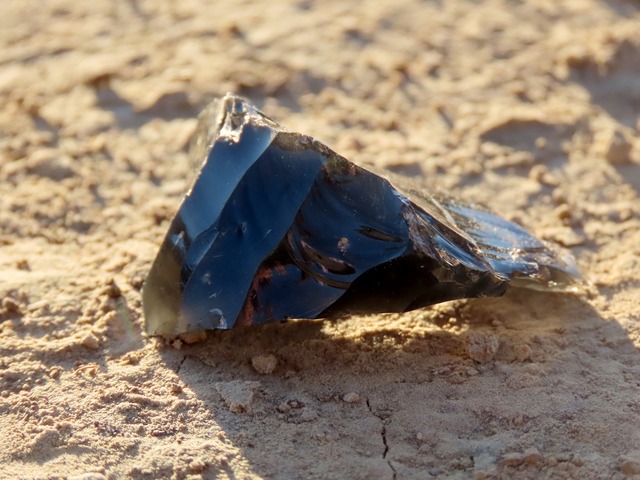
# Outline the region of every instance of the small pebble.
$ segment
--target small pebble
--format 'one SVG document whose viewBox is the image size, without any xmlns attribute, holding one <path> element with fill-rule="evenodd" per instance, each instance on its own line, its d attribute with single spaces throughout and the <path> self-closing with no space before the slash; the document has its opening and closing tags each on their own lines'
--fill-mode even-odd
<svg viewBox="0 0 640 480">
<path fill-rule="evenodd" d="M 532 353 L 532 348 L 525 344 L 519 344 L 521 345 L 516 345 L 514 348 L 517 360 L 521 362 L 522 362 L 530 358 Z"/>
<path fill-rule="evenodd" d="M 536 148 L 541 149 L 542 149 L 546 148 L 547 144 L 547 142 L 546 138 L 542 137 L 537 137 L 535 141 L 535 144 Z"/>
<path fill-rule="evenodd" d="M 207 464 L 203 460 L 199 458 L 195 458 L 190 462 L 189 466 L 190 470 L 194 472 L 195 473 L 200 473 L 204 471 L 207 467 Z"/>
<path fill-rule="evenodd" d="M 2 299 L 2 307 L 8 312 L 12 313 L 16 313 L 20 310 L 18 301 L 12 297 L 9 296 Z"/>
<path fill-rule="evenodd" d="M 609 137 L 605 155 L 608 162 L 614 165 L 621 165 L 630 163 L 630 156 L 632 148 L 631 144 L 622 131 L 617 130 Z"/>
<path fill-rule="evenodd" d="M 236 413 L 243 413 L 248 412 L 253 401 L 256 390 L 260 387 L 260 382 L 245 381 L 237 380 L 236 381 L 222 382 L 215 384 L 216 389 L 231 412 Z"/>
<path fill-rule="evenodd" d="M 93 350 L 97 350 L 100 346 L 100 343 L 97 337 L 96 337 L 92 334 L 88 334 L 82 341 L 82 345 L 88 348 Z"/>
<path fill-rule="evenodd" d="M 25 259 L 21 259 L 16 262 L 16 268 L 20 269 L 18 270 L 23 270 L 27 271 L 30 270 L 30 266 L 27 260 Z"/>
<path fill-rule="evenodd" d="M 350 392 L 350 393 L 345 394 L 342 398 L 343 401 L 347 403 L 357 403 L 361 400 L 358 394 L 354 392 Z"/>
<path fill-rule="evenodd" d="M 490 361 L 494 358 L 499 346 L 499 340 L 492 332 L 470 332 L 467 337 L 467 350 L 470 358 L 479 363 L 486 363 Z"/>
<path fill-rule="evenodd" d="M 626 456 L 622 456 L 619 461 L 619 467 L 622 472 L 628 475 L 635 475 L 640 474 L 640 455 L 628 455 Z"/>
<path fill-rule="evenodd" d="M 252 357 L 251 362 L 253 367 L 258 373 L 263 374 L 271 374 L 275 369 L 277 365 L 277 358 L 273 355 L 270 354 L 266 355 L 259 355 Z"/>
<path fill-rule="evenodd" d="M 106 292 L 107 294 L 110 298 L 118 298 L 122 296 L 122 294 L 121 290 L 115 282 L 115 280 L 111 279 L 107 282 Z"/>
</svg>

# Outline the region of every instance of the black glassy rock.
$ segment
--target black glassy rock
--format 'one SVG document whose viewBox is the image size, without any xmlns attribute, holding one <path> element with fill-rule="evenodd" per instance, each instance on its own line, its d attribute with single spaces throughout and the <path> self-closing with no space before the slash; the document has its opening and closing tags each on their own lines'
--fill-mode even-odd
<svg viewBox="0 0 640 480">
<path fill-rule="evenodd" d="M 453 299 L 502 295 L 509 285 L 557 289 L 572 283 L 577 274 L 570 258 L 565 260 L 520 227 L 497 216 L 453 200 L 410 191 L 402 193 L 387 180 L 344 159 L 323 144 L 307 136 L 285 130 L 242 99 L 228 94 L 203 111 L 192 151 L 199 172 L 172 223 L 144 285 L 143 296 L 147 330 L 149 334 L 172 335 L 203 329 L 224 329 L 282 319 L 334 317 L 351 313 L 402 312 Z"/>
</svg>

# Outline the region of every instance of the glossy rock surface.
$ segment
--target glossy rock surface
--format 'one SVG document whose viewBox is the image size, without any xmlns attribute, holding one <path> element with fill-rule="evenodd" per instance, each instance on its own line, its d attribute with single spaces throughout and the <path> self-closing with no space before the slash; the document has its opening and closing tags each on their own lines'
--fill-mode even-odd
<svg viewBox="0 0 640 480">
<path fill-rule="evenodd" d="M 573 283 L 578 274 L 570 258 L 563 258 L 520 227 L 497 216 L 448 198 L 437 198 L 423 192 L 400 190 L 383 178 L 352 163 L 310 137 L 286 131 L 241 98 L 229 94 L 211 104 L 202 114 L 191 154 L 199 170 L 165 238 L 144 285 L 143 300 L 148 334 L 173 335 L 202 329 L 224 329 L 282 319 L 335 317 L 352 313 L 402 312 L 453 299 L 502 295 L 509 285 L 559 290 Z"/>
</svg>

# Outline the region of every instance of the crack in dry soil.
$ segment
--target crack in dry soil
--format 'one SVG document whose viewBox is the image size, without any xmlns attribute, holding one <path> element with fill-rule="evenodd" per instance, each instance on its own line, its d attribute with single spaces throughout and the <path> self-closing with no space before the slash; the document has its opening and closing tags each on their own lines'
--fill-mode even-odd
<svg viewBox="0 0 640 480">
<path fill-rule="evenodd" d="M 386 432 L 386 426 L 382 417 L 382 416 L 373 411 L 368 397 L 366 400 L 366 404 L 371 414 L 380 420 L 382 426 L 381 431 L 381 436 L 384 447 L 382 458 L 386 460 L 388 465 L 392 472 L 392 479 L 396 480 L 397 476 L 397 473 L 390 460 L 386 458 L 389 451 L 389 446 L 387 441 Z"/>
<path fill-rule="evenodd" d="M 176 370 L 176 374 L 180 374 L 179 373 L 183 365 L 187 358 L 187 355 L 184 355 L 183 359 L 180 362 Z"/>
</svg>

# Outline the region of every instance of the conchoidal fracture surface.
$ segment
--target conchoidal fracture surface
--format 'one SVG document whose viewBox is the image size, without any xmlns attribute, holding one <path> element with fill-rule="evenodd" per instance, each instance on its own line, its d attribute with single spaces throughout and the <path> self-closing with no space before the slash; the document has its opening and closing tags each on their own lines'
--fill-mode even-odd
<svg viewBox="0 0 640 480">
<path fill-rule="evenodd" d="M 358 313 L 403 312 L 448 300 L 503 295 L 509 285 L 559 290 L 571 285 L 578 275 L 571 256 L 561 256 L 514 223 L 454 199 L 415 192 L 403 192 L 383 178 L 343 158 L 312 137 L 285 130 L 238 96 L 228 95 L 210 105 L 202 114 L 192 154 L 200 170 L 170 227 L 144 286 L 145 315 L 148 333 L 170 335 L 206 329 L 222 329 L 290 318 L 319 318 Z"/>
</svg>

